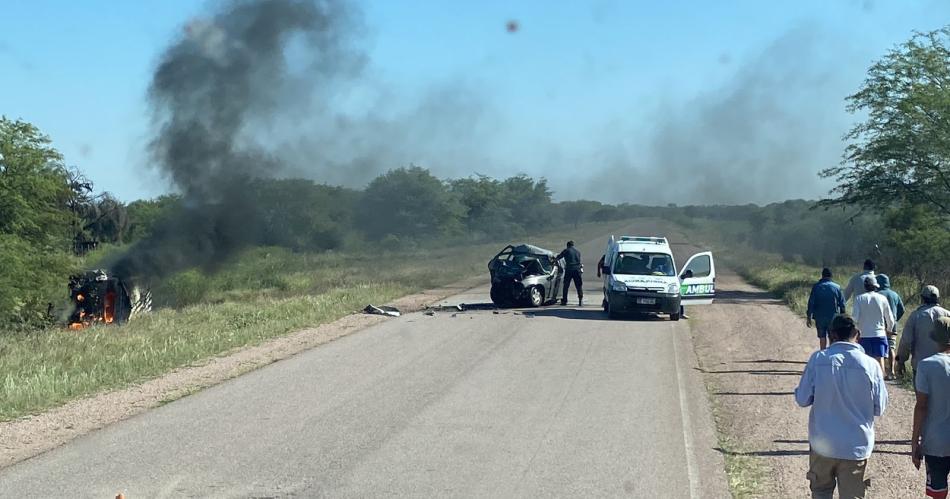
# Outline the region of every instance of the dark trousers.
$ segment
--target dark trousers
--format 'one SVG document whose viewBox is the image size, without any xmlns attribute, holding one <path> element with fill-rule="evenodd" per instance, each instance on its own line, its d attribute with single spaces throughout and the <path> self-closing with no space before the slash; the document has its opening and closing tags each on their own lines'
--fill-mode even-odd
<svg viewBox="0 0 950 499">
<path fill-rule="evenodd" d="M 564 277 L 562 302 L 566 302 L 570 285 L 573 280 L 579 300 L 583 298 L 583 289 L 582 274 L 580 269 L 567 269 Z"/>
</svg>

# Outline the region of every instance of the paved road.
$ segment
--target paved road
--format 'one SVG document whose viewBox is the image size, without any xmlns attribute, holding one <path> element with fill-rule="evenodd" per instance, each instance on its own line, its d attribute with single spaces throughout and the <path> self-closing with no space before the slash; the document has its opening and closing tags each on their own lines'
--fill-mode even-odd
<svg viewBox="0 0 950 499">
<path fill-rule="evenodd" d="M 598 282 L 591 278 L 587 288 L 593 306 L 523 311 L 415 314 L 394 319 L 83 437 L 59 449 L 0 471 L 0 497 L 111 497 L 120 490 L 128 497 L 303 497 L 437 496 L 530 497 L 539 496 L 728 497 L 704 392 L 696 371 L 687 321 L 608 321 L 599 308 Z M 487 289 L 480 288 L 452 299 L 456 302 L 487 301 Z M 593 270 L 600 244 L 582 248 Z"/>
</svg>

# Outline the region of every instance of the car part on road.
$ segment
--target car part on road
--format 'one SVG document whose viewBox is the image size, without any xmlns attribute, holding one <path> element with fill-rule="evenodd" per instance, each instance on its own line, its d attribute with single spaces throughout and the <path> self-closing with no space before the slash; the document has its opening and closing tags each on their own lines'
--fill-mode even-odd
<svg viewBox="0 0 950 499">
<path fill-rule="evenodd" d="M 383 315 L 395 317 L 401 317 L 401 312 L 394 307 L 388 306 L 377 306 L 370 304 L 363 309 L 364 313 L 378 315 Z"/>
<path fill-rule="evenodd" d="M 425 310 L 440 311 L 444 312 L 448 311 L 461 312 L 483 310 L 492 310 L 497 312 L 497 306 L 492 303 L 474 303 L 470 304 L 466 303 L 461 303 L 454 305 L 445 305 L 427 306 Z"/>
</svg>

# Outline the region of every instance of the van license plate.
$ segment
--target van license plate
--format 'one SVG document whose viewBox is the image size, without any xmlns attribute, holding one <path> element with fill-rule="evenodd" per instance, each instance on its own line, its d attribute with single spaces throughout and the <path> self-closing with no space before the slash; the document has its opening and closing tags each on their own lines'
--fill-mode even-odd
<svg viewBox="0 0 950 499">
<path fill-rule="evenodd" d="M 654 298 L 638 298 L 637 301 L 638 304 L 651 305 L 655 305 L 656 303 L 656 299 Z"/>
</svg>

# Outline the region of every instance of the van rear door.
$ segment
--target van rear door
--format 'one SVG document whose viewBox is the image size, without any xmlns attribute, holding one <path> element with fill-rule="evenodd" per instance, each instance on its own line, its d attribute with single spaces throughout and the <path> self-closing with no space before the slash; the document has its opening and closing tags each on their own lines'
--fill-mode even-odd
<svg viewBox="0 0 950 499">
<path fill-rule="evenodd" d="M 680 272 L 680 285 L 681 303 L 685 306 L 712 304 L 715 296 L 715 285 L 716 275 L 714 259 L 712 252 L 703 252 L 694 255 L 688 259 L 686 264 Z"/>
</svg>

